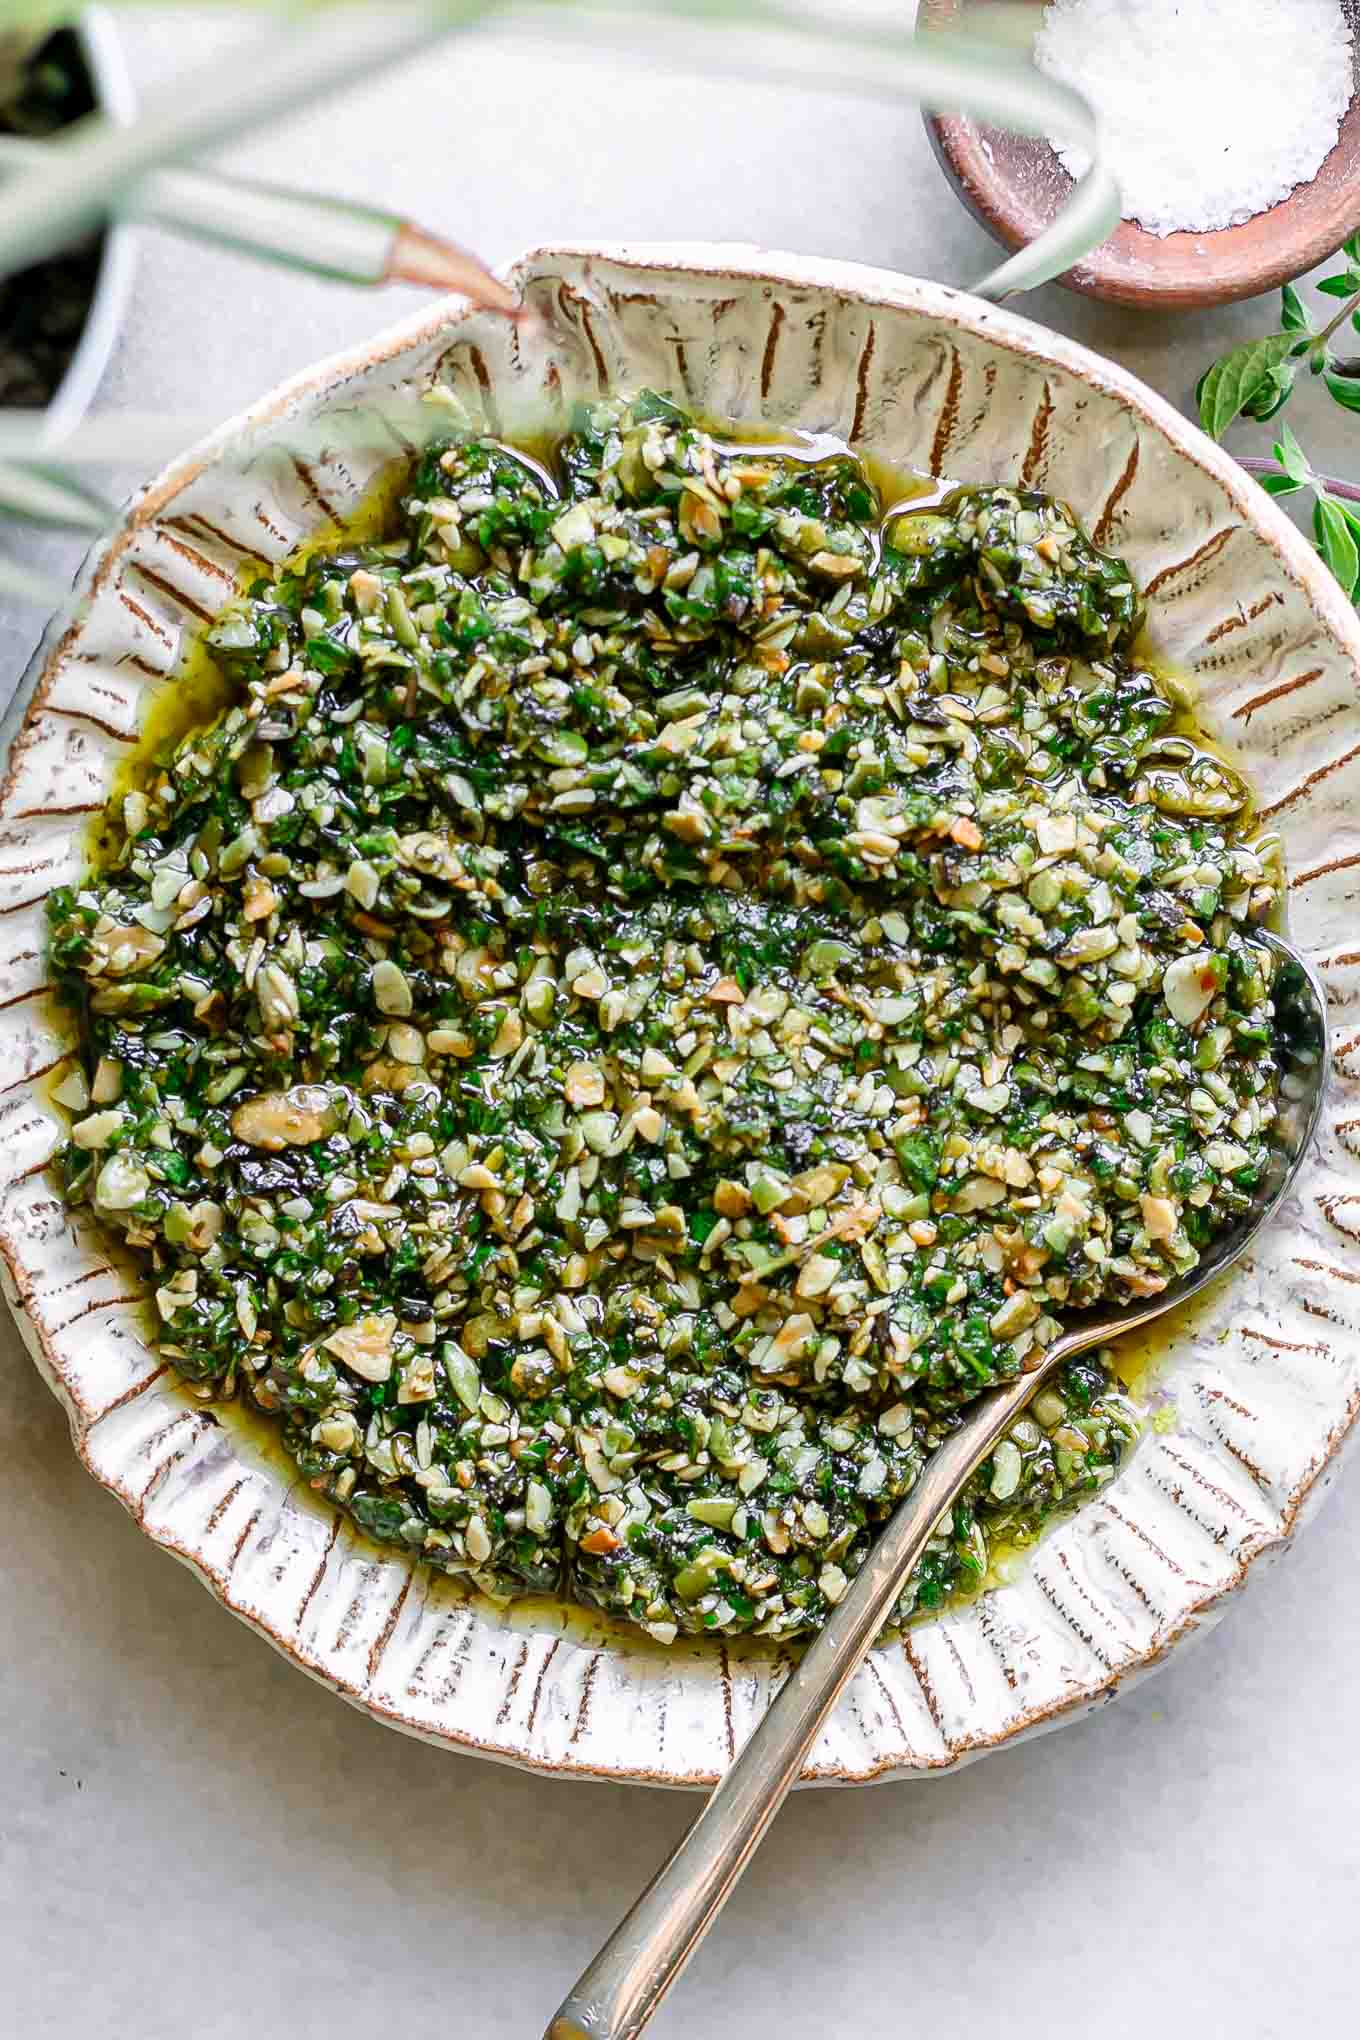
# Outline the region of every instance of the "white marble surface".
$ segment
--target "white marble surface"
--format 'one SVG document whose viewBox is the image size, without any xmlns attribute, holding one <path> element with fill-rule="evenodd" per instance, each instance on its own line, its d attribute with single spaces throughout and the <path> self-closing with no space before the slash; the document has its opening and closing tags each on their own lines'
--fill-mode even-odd
<svg viewBox="0 0 1360 2040">
<path fill-rule="evenodd" d="M 533 2040 L 574 1974 L 695 1811 L 679 1796 L 543 1781 L 433 1751 L 379 1729 L 306 1682 L 152 1546 L 74 1462 L 59 1413 L 8 1326 L 0 1329 L 0 1944 L 7 1950 L 0 2030 L 34 2040 L 235 2040 L 239 2034 L 337 2040 L 380 2032 Z M 1353 1918 L 1360 1895 L 1360 1765 L 1352 1725 L 1360 1653 L 1350 1561 L 1360 1532 L 1360 1481 L 1352 1474 L 1300 1542 L 1204 1644 L 1102 1715 L 946 1780 L 796 1798 L 654 2032 L 762 2040 L 1002 2030 L 1013 2040 L 1132 2040 L 1156 2026 L 1257 2040 L 1353 2032 Z M 460 44 L 236 154 L 257 174 L 304 174 L 411 208 L 498 258 L 553 235 L 751 239 L 963 280 L 985 267 L 988 247 L 944 187 L 910 108 L 646 71 L 624 59 L 492 39 Z M 310 358 L 364 335 L 411 301 L 349 294 L 148 234 L 131 319 L 101 406 L 225 415 Z M 1153 320 L 1092 306 L 1052 289 L 1026 309 L 1122 359 L 1180 403 L 1205 362 L 1266 308 Z M 241 24 L 170 12 L 128 21 L 140 77 L 165 81 L 242 32 Z M 1356 471 L 1360 426 L 1309 406 L 1314 458 Z M 38 618 L 0 616 L 0 683 L 9 691 Z"/>
</svg>

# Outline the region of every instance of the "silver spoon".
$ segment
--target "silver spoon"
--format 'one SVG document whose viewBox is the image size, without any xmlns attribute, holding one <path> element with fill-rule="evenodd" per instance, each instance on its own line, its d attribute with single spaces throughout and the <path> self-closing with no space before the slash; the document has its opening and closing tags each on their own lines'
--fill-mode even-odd
<svg viewBox="0 0 1360 2040">
<path fill-rule="evenodd" d="M 544 2040 L 635 2040 L 712 1925 L 799 1774 L 808 1750 L 891 1614 L 940 1517 L 1044 1383 L 1073 1357 L 1153 1322 L 1204 1288 L 1240 1258 L 1280 1205 L 1307 1153 L 1322 1103 L 1329 1065 L 1325 993 L 1311 965 L 1283 940 L 1263 930 L 1255 937 L 1282 959 L 1274 986 L 1278 1052 L 1284 1071 L 1272 1162 L 1249 1210 L 1194 1269 L 1145 1304 L 1113 1313 L 1094 1313 L 1064 1333 L 1029 1372 L 986 1395 L 937 1451 L 876 1541 L 859 1573 L 719 1783 L 699 1817 L 565 1999 Z"/>
</svg>

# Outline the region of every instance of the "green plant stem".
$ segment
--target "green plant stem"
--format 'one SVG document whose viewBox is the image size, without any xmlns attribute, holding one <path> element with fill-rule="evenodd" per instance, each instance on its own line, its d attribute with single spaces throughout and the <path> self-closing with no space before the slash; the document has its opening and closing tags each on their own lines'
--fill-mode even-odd
<svg viewBox="0 0 1360 2040">
<path fill-rule="evenodd" d="M 173 92 L 163 93 L 134 126 L 122 129 L 100 115 L 91 115 L 65 132 L 52 165 L 16 178 L 7 188 L 0 223 L 0 274 L 12 273 L 63 246 L 117 205 L 128 188 L 153 171 L 222 144 L 380 72 L 443 37 L 452 28 L 493 12 L 499 0 L 405 0 L 395 6 L 328 8 L 322 14 L 293 19 L 288 33 L 251 44 L 233 59 L 190 74 Z"/>
<path fill-rule="evenodd" d="M 1014 40 L 1028 9 L 984 9 L 973 32 L 917 34 L 906 27 L 795 0 L 545 0 L 537 8 L 502 0 L 407 0 L 375 9 L 330 5 L 273 41 L 184 81 L 130 129 L 117 130 L 96 115 L 76 126 L 61 146 L 60 160 L 15 180 L 0 218 L 0 276 L 37 260 L 92 224 L 154 170 L 178 163 L 385 67 L 446 33 L 490 15 L 539 27 L 552 22 L 574 36 L 660 28 L 667 36 L 665 56 L 673 60 L 686 27 L 701 26 L 728 55 L 736 41 L 743 75 L 771 76 L 767 52 L 751 50 L 751 30 L 779 37 L 802 81 L 834 86 L 849 72 L 872 77 L 874 89 L 934 106 L 955 107 L 1026 134 L 1058 134 L 1089 151 L 1094 167 L 1051 226 L 975 287 L 979 294 L 1002 299 L 1059 275 L 1106 237 L 1120 215 L 1119 189 L 1100 161 L 1100 141 L 1090 109 L 1076 93 L 1039 72 Z"/>
<path fill-rule="evenodd" d="M 1034 19 L 1030 7 L 998 4 L 971 13 L 968 29 L 917 31 L 882 17 L 807 0 L 536 0 L 513 0 L 501 21 L 508 27 L 618 44 L 620 28 L 666 32 L 663 59 L 770 83 L 787 79 L 805 89 L 850 90 L 957 110 L 1016 132 L 1074 140 L 1091 156 L 1093 167 L 1051 224 L 1025 247 L 970 288 L 995 302 L 1036 287 L 1067 271 L 1107 237 L 1121 217 L 1120 188 L 1101 161 L 1101 140 L 1092 112 L 1079 95 L 1039 71 L 1029 58 Z M 692 24 L 708 31 L 701 42 L 679 43 L 676 30 Z"/>
<path fill-rule="evenodd" d="M 83 485 L 58 473 L 48 473 L 0 461 L 0 511 L 40 523 L 61 525 L 93 532 L 105 529 L 114 514 L 112 506 L 101 502 Z"/>
<path fill-rule="evenodd" d="M 60 582 L 49 576 L 33 570 L 0 554 L 0 593 L 17 601 L 50 610 L 57 608 L 69 597 L 69 589 L 64 590 Z"/>
<path fill-rule="evenodd" d="M 1316 337 L 1310 347 L 1309 352 L 1314 355 L 1322 351 L 1333 335 L 1346 320 L 1360 308 L 1360 292 L 1357 293 L 1344 303 L 1335 315 Z"/>
</svg>

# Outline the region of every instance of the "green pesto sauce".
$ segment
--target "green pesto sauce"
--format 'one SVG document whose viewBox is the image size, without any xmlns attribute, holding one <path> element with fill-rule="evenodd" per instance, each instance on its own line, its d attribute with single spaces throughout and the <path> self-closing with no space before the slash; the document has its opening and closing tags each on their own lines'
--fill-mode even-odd
<svg viewBox="0 0 1360 2040">
<path fill-rule="evenodd" d="M 80 1018 L 83 1061 L 62 1177 L 154 1275 L 161 1351 L 188 1381 L 266 1412 L 306 1479 L 376 1536 L 499 1595 L 552 1592 L 589 1602 L 649 1631 L 790 1636 L 817 1626 L 845 1590 L 880 1523 L 975 1396 L 1019 1371 L 1073 1310 L 1165 1287 L 1249 1201 L 1275 1105 L 1269 956 L 1250 937 L 1279 891 L 1236 773 L 1188 735 L 1183 706 L 1137 651 L 1142 606 L 1129 576 L 1050 498 L 989 487 L 884 514 L 881 481 L 844 452 L 723 440 L 647 392 L 585 409 L 567 439 L 529 454 L 477 438 L 433 448 L 389 483 L 360 532 L 326 534 L 213 625 L 107 822 L 87 884 L 52 901 L 52 966 Z M 1099 1356 L 1039 1395 L 940 1529 L 902 1603 L 904 1617 L 978 1587 L 992 1560 L 1111 1478 L 1137 1433 L 1137 1412 Z"/>
</svg>

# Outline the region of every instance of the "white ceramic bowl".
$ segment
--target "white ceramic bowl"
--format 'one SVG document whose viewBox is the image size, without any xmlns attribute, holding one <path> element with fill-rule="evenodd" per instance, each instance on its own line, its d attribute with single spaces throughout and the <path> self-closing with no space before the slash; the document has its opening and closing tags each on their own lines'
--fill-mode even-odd
<svg viewBox="0 0 1360 2040">
<path fill-rule="evenodd" d="M 531 1602 L 500 1611 L 355 1535 L 225 1411 L 197 1405 L 158 1367 L 128 1270 L 109 1264 L 99 1235 L 67 1215 L 44 1170 L 61 1131 L 45 1089 L 69 1042 L 45 992 L 42 898 L 80 871 L 80 835 L 192 633 L 227 597 L 243 560 L 280 558 L 325 515 L 351 507 L 393 443 L 377 433 L 365 455 L 325 451 L 334 420 L 442 377 L 492 430 L 564 413 L 575 397 L 651 383 L 714 415 L 831 430 L 902 464 L 976 481 L 1020 481 L 1070 498 L 1101 543 L 1126 555 L 1146 592 L 1158 649 L 1200 684 L 1203 719 L 1241 755 L 1287 845 L 1293 933 L 1321 962 L 1341 1029 L 1319 1151 L 1258 1253 L 1173 1341 L 1165 1376 L 1176 1423 L 1149 1436 L 1109 1491 L 1049 1535 L 1016 1583 L 872 1653 L 811 1758 L 808 1780 L 846 1783 L 950 1766 L 1103 1701 L 1210 1621 L 1256 1563 L 1284 1546 L 1335 1467 L 1360 1405 L 1360 1036 L 1346 1010 L 1360 1000 L 1360 627 L 1333 581 L 1267 497 L 1161 399 L 1097 357 L 1012 315 L 938 286 L 861 268 L 738 249 L 541 250 L 512 271 L 544 323 L 528 336 L 451 301 L 289 384 L 160 476 L 86 565 L 82 614 L 40 654 L 0 797 L 0 1241 L 7 1292 L 40 1368 L 69 1411 L 77 1451 L 148 1532 L 299 1665 L 384 1722 L 449 1745 L 561 1773 L 702 1786 L 718 1776 L 788 1668 L 787 1652 L 682 1639 L 669 1650 L 587 1613 Z"/>
</svg>

